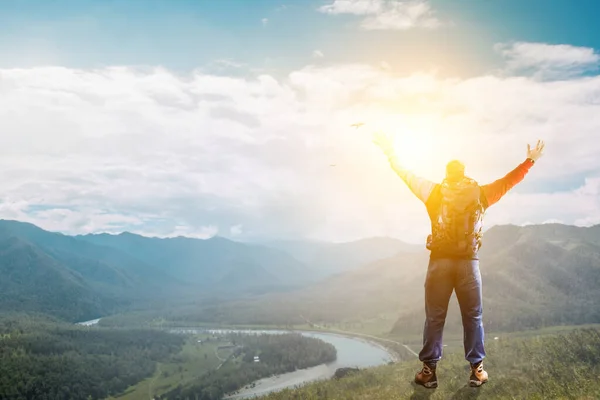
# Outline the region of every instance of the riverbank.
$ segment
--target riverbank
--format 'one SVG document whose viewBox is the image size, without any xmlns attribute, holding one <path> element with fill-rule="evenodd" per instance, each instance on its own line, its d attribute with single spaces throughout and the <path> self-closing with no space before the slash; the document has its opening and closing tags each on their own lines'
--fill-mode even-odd
<svg viewBox="0 0 600 400">
<path fill-rule="evenodd" d="M 225 371 L 212 371 L 196 378 L 195 382 L 165 391 L 165 397 L 171 399 L 196 397 L 216 400 L 228 395 L 236 394 L 240 391 L 256 387 L 256 383 L 265 378 L 282 376 L 286 378 L 281 388 L 287 387 L 295 383 L 302 383 L 307 380 L 306 372 L 314 374 L 310 378 L 323 378 L 323 372 L 315 371 L 316 366 L 324 365 L 328 366 L 325 377 L 329 377 L 329 369 L 334 369 L 337 359 L 348 359 L 349 355 L 355 359 L 364 352 L 351 352 L 348 345 L 344 345 L 330 338 L 326 339 L 312 335 L 286 332 L 280 333 L 251 332 L 221 331 L 206 331 L 195 333 L 181 332 L 182 336 L 194 338 L 201 334 L 210 338 L 211 342 L 216 340 L 230 342 L 235 348 L 235 356 L 228 362 L 224 364 Z M 274 390 L 269 386 L 264 386 L 265 393 Z M 372 348 L 370 357 L 379 350 Z M 374 362 L 369 357 L 366 353 L 367 362 Z M 296 380 L 291 384 L 287 379 Z"/>
<path fill-rule="evenodd" d="M 298 387 L 319 380 L 327 380 L 333 377 L 337 369 L 349 367 L 363 369 L 402 361 L 412 357 L 405 352 L 399 343 L 370 335 L 323 328 L 317 325 L 308 325 L 309 329 L 274 329 L 270 327 L 243 329 L 236 327 L 227 327 L 211 328 L 206 326 L 188 327 L 173 327 L 160 329 L 169 332 L 194 336 L 207 334 L 213 337 L 233 332 L 252 334 L 274 334 L 297 333 L 309 337 L 318 338 L 335 346 L 339 357 L 333 362 L 291 372 L 263 378 L 249 384 L 240 390 L 229 394 L 228 399 L 238 399 L 249 398 L 270 393 L 292 387 Z M 147 393 L 152 390 L 151 386 L 155 388 L 161 387 L 165 390 L 165 384 L 170 386 L 175 383 L 172 379 L 181 374 L 172 371 L 166 371 L 170 377 L 169 382 L 155 382 L 156 377 L 152 377 L 127 391 L 126 398 L 137 399 L 137 393 Z M 97 325 L 100 319 L 78 323 L 87 326 Z"/>
<path fill-rule="evenodd" d="M 237 332 L 260 333 L 264 332 L 269 333 L 289 333 L 312 334 L 326 334 L 362 342 L 371 346 L 376 347 L 387 353 L 390 357 L 392 362 L 406 361 L 419 356 L 411 348 L 406 345 L 396 341 L 365 334 L 319 327 L 313 324 L 313 329 L 283 329 L 261 328 L 241 328 L 233 326 L 229 327 L 222 327 L 217 329 L 197 328 L 170 328 L 172 329 L 184 332 L 185 331 L 192 333 L 204 330 L 212 332 L 229 332 L 233 331 Z M 315 326 L 319 329 L 314 329 Z"/>
<path fill-rule="evenodd" d="M 314 329 L 276 329 L 269 327 L 243 327 L 232 325 L 214 329 L 207 327 L 186 327 L 164 328 L 161 329 L 176 330 L 195 332 L 202 329 L 213 331 L 225 330 L 242 331 L 254 331 L 258 332 L 265 331 L 273 331 L 305 333 L 328 333 L 351 339 L 360 340 L 366 343 L 380 348 L 388 353 L 394 362 L 404 361 L 406 355 L 398 351 L 397 346 L 401 346 L 414 356 L 419 356 L 411 349 L 406 345 L 395 341 L 371 335 L 320 327 L 322 326 L 311 324 Z M 102 318 L 98 318 L 93 320 L 80 322 L 76 325 L 89 326 L 98 325 Z"/>
<path fill-rule="evenodd" d="M 331 379 L 338 368 L 355 368 L 364 369 L 393 363 L 397 359 L 395 353 L 378 343 L 344 334 L 311 330 L 279 330 L 265 329 L 244 330 L 218 329 L 209 331 L 215 334 L 226 334 L 230 332 L 237 332 L 251 334 L 273 334 L 296 333 L 309 337 L 313 337 L 334 345 L 337 351 L 337 359 L 333 362 L 274 376 L 263 378 L 252 383 L 239 390 L 228 395 L 227 399 L 242 399 L 265 395 L 269 393 L 295 387 L 299 387 L 312 382 Z M 182 333 L 189 330 L 185 328 Z"/>
<path fill-rule="evenodd" d="M 292 388 L 298 388 L 311 383 L 330 380 L 338 368 L 349 367 L 358 367 L 354 365 L 347 365 L 343 362 L 332 365 L 323 364 L 315 367 L 261 379 L 232 394 L 227 395 L 224 399 L 233 400 L 249 399 Z M 312 323 L 312 329 L 289 329 L 285 330 L 271 329 L 247 329 L 241 330 L 233 328 L 224 328 L 213 330 L 213 332 L 242 331 L 256 333 L 262 333 L 293 332 L 302 334 L 319 336 L 324 335 L 362 343 L 367 346 L 376 348 L 388 355 L 391 360 L 387 364 L 409 360 L 413 360 L 419 356 L 406 345 L 395 341 L 370 335 L 324 328 Z M 377 365 L 366 365 L 359 369 L 374 367 Z"/>
<path fill-rule="evenodd" d="M 230 394 L 223 398 L 225 400 L 232 400 L 245 399 L 262 396 L 271 393 L 291 388 L 299 388 L 306 384 L 329 379 L 335 372 L 330 369 L 325 363 L 311 368 L 274 376 L 264 378 L 254 382 L 234 394 Z"/>
<path fill-rule="evenodd" d="M 331 328 L 326 328 L 307 320 L 307 322 L 313 329 L 317 328 L 319 332 L 327 332 L 341 335 L 359 340 L 364 340 L 374 345 L 382 347 L 392 355 L 394 359 L 394 362 L 409 360 L 414 357 L 418 357 L 418 354 L 407 345 L 393 340 L 379 337 L 372 335 L 349 331 L 345 331 Z"/>
<path fill-rule="evenodd" d="M 359 341 L 372 346 L 376 347 L 389 354 L 392 362 L 397 362 L 404 361 L 404 354 L 400 354 L 397 348 L 391 346 L 390 344 L 405 346 L 398 342 L 391 341 L 387 345 L 383 344 L 387 339 L 377 337 L 373 336 L 350 332 L 325 329 L 323 330 L 293 330 L 290 332 L 307 333 L 323 333 Z"/>
<path fill-rule="evenodd" d="M 307 320 L 306 328 L 279 328 L 274 326 L 246 325 L 237 325 L 233 324 L 220 326 L 216 329 L 214 325 L 198 323 L 197 325 L 160 327 L 159 329 L 176 330 L 188 330 L 192 332 L 199 330 L 214 330 L 257 331 L 307 332 L 324 333 L 336 334 L 341 336 L 358 340 L 362 340 L 368 343 L 381 348 L 388 352 L 392 358 L 393 362 L 403 361 L 419 355 L 407 345 L 396 341 L 358 332 L 346 331 L 331 328 L 327 328 L 311 322 Z M 76 323 L 79 325 L 87 326 L 98 325 L 102 317 L 97 319 Z"/>
</svg>

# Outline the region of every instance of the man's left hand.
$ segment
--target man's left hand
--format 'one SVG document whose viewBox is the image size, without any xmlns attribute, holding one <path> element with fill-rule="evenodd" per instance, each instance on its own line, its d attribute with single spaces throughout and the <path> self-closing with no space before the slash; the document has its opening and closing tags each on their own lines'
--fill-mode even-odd
<svg viewBox="0 0 600 400">
<path fill-rule="evenodd" d="M 543 155 L 543 152 L 545 145 L 544 141 L 538 140 L 536 146 L 532 150 L 531 145 L 527 144 L 527 157 L 535 162 Z"/>
</svg>

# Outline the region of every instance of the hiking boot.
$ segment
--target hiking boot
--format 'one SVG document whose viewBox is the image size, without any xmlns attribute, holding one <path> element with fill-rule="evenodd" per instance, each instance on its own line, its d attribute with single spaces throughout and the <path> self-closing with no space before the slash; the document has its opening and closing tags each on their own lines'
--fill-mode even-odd
<svg viewBox="0 0 600 400">
<path fill-rule="evenodd" d="M 475 364 L 471 364 L 471 374 L 469 380 L 469 386 L 474 387 L 478 387 L 487 382 L 488 380 L 488 373 L 484 370 L 483 365 L 483 361 L 478 362 L 480 363 Z"/>
<path fill-rule="evenodd" d="M 438 385 L 436 373 L 436 366 L 432 364 L 423 363 L 423 368 L 416 374 L 415 379 L 415 383 L 423 386 L 426 388 L 437 388 Z"/>
</svg>

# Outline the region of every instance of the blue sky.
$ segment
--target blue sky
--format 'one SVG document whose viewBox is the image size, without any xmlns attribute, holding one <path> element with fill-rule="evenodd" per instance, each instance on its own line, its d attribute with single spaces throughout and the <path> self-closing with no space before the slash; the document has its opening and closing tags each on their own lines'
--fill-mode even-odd
<svg viewBox="0 0 600 400">
<path fill-rule="evenodd" d="M 585 226 L 600 223 L 600 142 L 596 139 L 600 126 L 600 39 L 596 19 L 600 5 L 592 0 L 446 0 L 2 0 L 0 10 L 0 218 L 24 220 L 48 229 L 72 234 L 131 231 L 147 235 L 208 237 L 216 234 L 241 240 L 304 238 L 340 241 L 386 235 L 421 244 L 429 226 L 425 210 L 387 165 L 370 140 L 369 132 L 380 127 L 399 137 L 399 156 L 419 175 L 436 181 L 448 159 L 461 158 L 474 178 L 486 182 L 504 175 L 524 159 L 526 144 L 546 139 L 546 154 L 522 182 L 488 213 L 486 225 L 558 222 Z M 358 119 L 368 123 L 358 131 L 347 128 Z"/>
<path fill-rule="evenodd" d="M 109 65 L 160 65 L 183 71 L 211 65 L 214 60 L 227 59 L 280 73 L 305 65 L 316 48 L 327 54 L 327 62 L 386 61 L 400 69 L 439 68 L 445 73 L 461 75 L 479 73 L 499 62 L 491 47 L 494 43 L 514 40 L 560 44 L 599 48 L 600 44 L 595 18 L 600 12 L 600 5 L 594 0 L 580 0 L 575 4 L 568 0 L 507 0 L 501 1 L 479 0 L 430 1 L 440 19 L 454 21 L 454 26 L 437 30 L 365 31 L 356 29 L 360 17 L 353 15 L 337 15 L 333 17 L 316 11 L 319 7 L 332 2 L 323 0 L 129 0 L 4 0 L 0 5 L 0 49 L 3 55 L 0 64 L 5 67 L 29 66 L 49 63 L 77 67 L 95 67 Z M 268 19 L 266 26 L 260 21 Z"/>
</svg>

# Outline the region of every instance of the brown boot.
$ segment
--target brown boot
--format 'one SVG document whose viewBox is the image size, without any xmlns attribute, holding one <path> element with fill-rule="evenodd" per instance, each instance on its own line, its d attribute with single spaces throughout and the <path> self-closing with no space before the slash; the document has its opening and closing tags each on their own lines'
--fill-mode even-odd
<svg viewBox="0 0 600 400">
<path fill-rule="evenodd" d="M 438 385 L 436 373 L 436 365 L 432 364 L 423 363 L 422 369 L 416 374 L 415 379 L 415 383 L 423 386 L 426 388 L 437 388 Z"/>
<path fill-rule="evenodd" d="M 475 364 L 471 364 L 471 374 L 469 380 L 469 385 L 472 387 L 478 387 L 487 382 L 488 380 L 488 373 L 484 370 L 483 365 L 483 361 L 478 362 L 480 363 Z"/>
</svg>

